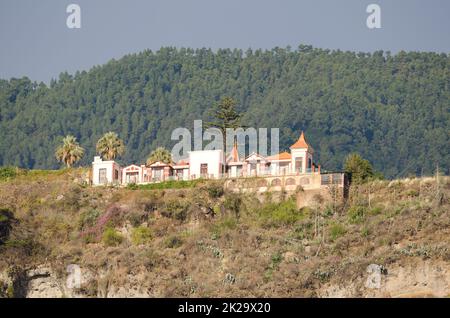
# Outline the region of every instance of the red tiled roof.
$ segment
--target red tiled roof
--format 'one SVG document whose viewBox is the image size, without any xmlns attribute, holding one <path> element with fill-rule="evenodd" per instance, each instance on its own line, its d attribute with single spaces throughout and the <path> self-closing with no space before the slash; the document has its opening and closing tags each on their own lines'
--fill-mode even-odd
<svg viewBox="0 0 450 318">
<path fill-rule="evenodd" d="M 306 148 L 310 148 L 310 145 L 306 142 L 304 134 L 303 130 L 298 140 L 289 148 L 291 149 Z"/>
<path fill-rule="evenodd" d="M 171 166 L 175 163 L 171 162 L 173 163 L 166 163 L 159 161 L 155 161 L 157 162 L 154 162 L 147 166 L 153 167 L 152 166 L 156 167 L 165 166 Z"/>
<path fill-rule="evenodd" d="M 269 160 L 291 160 L 291 154 L 287 152 L 283 152 L 269 157 L 266 158 Z"/>
<path fill-rule="evenodd" d="M 239 156 L 238 152 L 237 145 L 236 141 L 235 141 L 232 149 L 230 155 L 229 153 L 228 161 L 231 162 L 239 162 Z"/>
</svg>

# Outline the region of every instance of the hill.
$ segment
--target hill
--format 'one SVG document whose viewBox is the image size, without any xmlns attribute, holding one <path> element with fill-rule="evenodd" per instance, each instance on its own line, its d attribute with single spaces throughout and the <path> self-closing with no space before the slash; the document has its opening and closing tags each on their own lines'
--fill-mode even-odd
<svg viewBox="0 0 450 318">
<path fill-rule="evenodd" d="M 93 188 L 84 185 L 84 168 L 56 171 L 31 171 L 0 183 L 0 297 L 130 297 L 134 296 L 151 297 L 319 297 L 338 296 L 373 297 L 445 297 L 450 295 L 450 199 L 450 181 L 448 177 L 375 181 L 359 186 L 351 186 L 349 200 L 344 203 L 317 201 L 308 208 L 297 209 L 294 197 L 267 194 L 257 199 L 255 195 L 225 192 L 220 182 L 206 181 L 188 185 L 182 189 Z M 71 290 L 65 282 L 80 267 L 81 285 Z"/>
<path fill-rule="evenodd" d="M 54 158 L 54 150 L 65 134 L 75 134 L 87 151 L 81 165 L 91 163 L 95 150 L 95 144 L 102 134 L 112 129 L 126 142 L 127 150 L 122 163 L 144 162 L 148 154 L 158 146 L 173 147 L 170 136 L 175 127 L 193 127 L 193 119 L 207 119 L 211 108 L 221 97 L 231 96 L 238 102 L 240 111 L 244 113 L 243 121 L 248 127 L 280 127 L 281 149 L 289 147 L 297 138 L 300 130 L 305 130 L 318 155 L 319 162 L 328 169 L 340 169 L 345 156 L 350 152 L 356 151 L 373 163 L 375 169 L 382 172 L 389 178 L 411 175 L 432 174 L 438 165 L 444 173 L 449 174 L 450 161 L 448 128 L 450 124 L 450 59 L 448 54 L 401 52 L 395 55 L 381 51 L 372 53 L 333 51 L 301 45 L 296 50 L 279 48 L 263 51 L 223 50 L 162 48 L 156 52 L 148 51 L 130 55 L 73 75 L 63 73 L 47 87 L 42 83 L 35 83 L 26 78 L 0 81 L 0 164 L 39 169 L 58 168 L 58 164 Z"/>
</svg>

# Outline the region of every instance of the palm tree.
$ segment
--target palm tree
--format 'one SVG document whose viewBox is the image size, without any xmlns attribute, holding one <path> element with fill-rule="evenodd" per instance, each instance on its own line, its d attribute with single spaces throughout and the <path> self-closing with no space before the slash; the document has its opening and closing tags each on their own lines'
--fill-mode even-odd
<svg viewBox="0 0 450 318">
<path fill-rule="evenodd" d="M 153 163 L 158 161 L 166 163 L 171 163 L 172 161 L 172 156 L 170 152 L 166 149 L 163 147 L 159 147 L 153 151 L 150 155 L 147 160 L 147 165 L 149 165 Z"/>
<path fill-rule="evenodd" d="M 63 140 L 63 144 L 56 149 L 55 154 L 57 160 L 65 163 L 69 169 L 74 163 L 82 158 L 84 154 L 84 149 L 80 146 L 75 137 L 71 135 L 67 135 Z"/>
<path fill-rule="evenodd" d="M 367 160 L 362 158 L 359 154 L 355 153 L 350 153 L 346 158 L 344 164 L 344 168 L 345 172 L 351 174 L 351 179 L 353 183 L 358 184 L 363 183 L 368 180 L 374 176 L 374 172 L 371 163 Z"/>
<path fill-rule="evenodd" d="M 125 147 L 123 142 L 118 136 L 115 132 L 108 132 L 102 136 L 98 141 L 96 147 L 97 151 L 103 159 L 110 160 L 114 160 L 118 156 L 123 154 L 125 150 Z"/>
</svg>

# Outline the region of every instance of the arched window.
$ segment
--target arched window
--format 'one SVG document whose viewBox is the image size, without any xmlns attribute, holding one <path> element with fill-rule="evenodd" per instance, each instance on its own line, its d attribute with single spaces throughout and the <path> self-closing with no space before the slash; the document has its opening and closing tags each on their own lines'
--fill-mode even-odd
<svg viewBox="0 0 450 318">
<path fill-rule="evenodd" d="M 291 185 L 295 185 L 296 183 L 294 178 L 289 178 L 286 180 L 286 184 L 287 186 Z"/>
<path fill-rule="evenodd" d="M 271 182 L 271 186 L 281 186 L 281 180 L 277 178 L 277 179 L 272 180 Z"/>
</svg>

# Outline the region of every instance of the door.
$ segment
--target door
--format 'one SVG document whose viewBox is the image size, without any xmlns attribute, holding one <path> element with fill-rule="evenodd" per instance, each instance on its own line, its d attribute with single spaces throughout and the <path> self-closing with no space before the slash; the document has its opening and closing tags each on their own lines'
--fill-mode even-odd
<svg viewBox="0 0 450 318">
<path fill-rule="evenodd" d="M 201 164 L 200 167 L 200 175 L 203 177 L 207 177 L 208 175 L 208 164 Z"/>
</svg>

